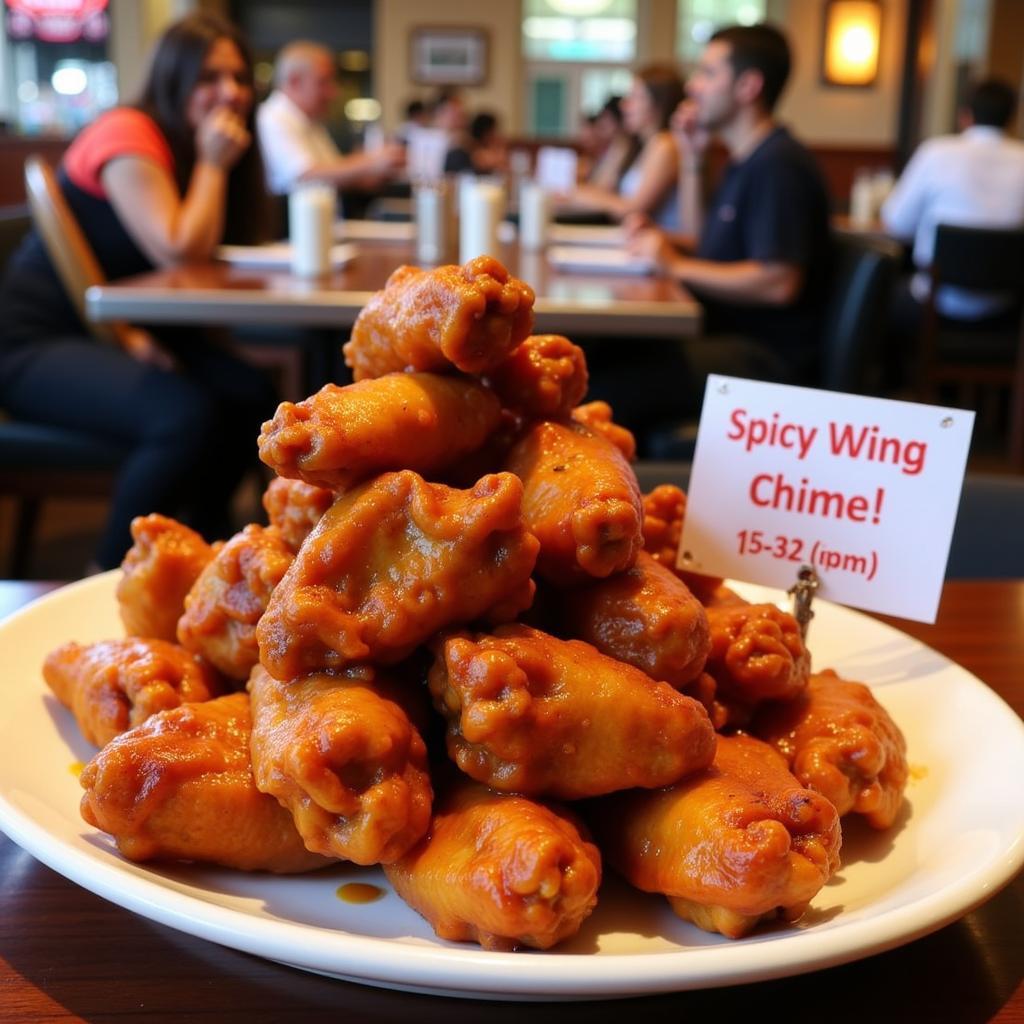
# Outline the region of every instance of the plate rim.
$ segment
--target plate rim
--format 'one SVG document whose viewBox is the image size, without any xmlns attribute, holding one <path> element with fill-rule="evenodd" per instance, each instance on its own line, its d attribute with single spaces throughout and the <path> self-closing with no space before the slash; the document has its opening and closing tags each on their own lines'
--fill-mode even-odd
<svg viewBox="0 0 1024 1024">
<path fill-rule="evenodd" d="M 78 848 L 10 802 L 0 782 L 0 829 L 31 855 L 80 886 L 125 909 L 190 935 L 302 969 L 361 983 L 469 998 L 502 999 L 595 999 L 646 995 L 795 976 L 856 960 L 902 945 L 944 927 L 995 895 L 1024 867 L 1024 819 L 1018 821 L 1015 837 L 951 883 L 903 904 L 831 930 L 798 929 L 770 934 L 749 945 L 721 944 L 684 949 L 596 955 L 589 953 L 496 953 L 468 945 L 398 941 L 387 938 L 292 921 L 260 917 L 168 887 L 157 873 L 147 873 L 145 866 Z M 1024 748 L 1024 722 L 1001 696 L 960 665 L 898 629 L 854 609 L 833 605 L 838 611 L 869 623 L 872 628 L 898 637 L 933 656 L 943 668 L 953 668 L 959 686 L 967 686 L 972 698 L 984 701 L 1015 730 Z M 39 607 L 72 599 L 79 590 L 112 586 L 119 569 L 49 591 L 0 621 L 0 635 L 16 627 L 21 619 L 39 613 Z M 753 593 L 777 595 L 771 588 L 741 584 L 737 588 Z M 733 951 L 756 950 L 754 967 Z M 332 965 L 324 965 L 324 942 L 330 943 Z M 687 970 L 674 969 L 681 956 L 687 959 Z"/>
</svg>

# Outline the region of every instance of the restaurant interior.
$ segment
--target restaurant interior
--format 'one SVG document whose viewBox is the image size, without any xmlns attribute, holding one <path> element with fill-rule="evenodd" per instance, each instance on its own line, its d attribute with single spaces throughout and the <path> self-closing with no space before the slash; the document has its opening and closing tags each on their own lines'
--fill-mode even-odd
<svg viewBox="0 0 1024 1024">
<path fill-rule="evenodd" d="M 345 1006 L 353 1020 L 520 1020 L 525 998 L 541 1020 L 613 1020 L 637 1004 L 654 1021 L 700 1011 L 739 1017 L 782 1000 L 787 1016 L 975 1021 L 1024 1018 L 1022 799 L 1024 682 L 1024 2 L 1019 0 L 233 0 L 0 0 L 0 639 L 13 678 L 36 646 L 46 647 L 47 708 L 87 790 L 80 813 L 103 841 L 62 832 L 18 767 L 57 740 L 0 732 L 0 1020 L 314 1019 Z M 597 897 L 570 923 L 524 925 L 511 939 L 458 908 L 498 886 L 466 871 L 434 905 L 438 881 L 364 834 L 323 840 L 326 796 L 296 798 L 289 742 L 332 778 L 339 739 L 291 695 L 338 673 L 420 672 L 427 648 L 446 670 L 422 669 L 457 767 L 494 790 L 573 802 L 599 840 L 545 838 L 576 885 L 615 849 L 613 893 L 576 936 Z M 116 598 L 129 635 L 169 639 L 251 703 L 257 798 L 291 809 L 301 839 L 264 860 L 168 842 L 169 858 L 274 872 L 327 870 L 338 899 L 325 904 L 310 886 L 293 906 L 285 878 L 162 865 L 156 885 L 91 861 L 82 843 L 138 861 L 98 793 L 121 732 L 59 689 L 76 685 L 72 635 L 40 639 L 66 606 L 91 624 L 87 586 L 123 567 Z M 878 558 L 740 530 L 738 554 L 773 559 L 776 603 L 744 642 L 755 598 L 686 549 L 686 490 L 737 469 L 714 424 L 733 425 L 746 448 L 811 449 L 800 415 L 881 398 L 848 483 L 874 498 L 848 498 L 765 468 L 747 493 L 755 506 L 839 501 L 853 523 L 889 511 L 867 461 L 890 471 L 888 501 L 919 486 L 883 556 L 908 567 L 883 601 L 815 590 L 843 572 L 873 578 Z M 679 836 L 642 836 L 635 792 L 674 793 L 682 776 L 711 769 L 697 747 L 773 743 L 805 789 L 791 829 L 822 893 L 749 912 L 671 891 L 645 858 Z M 495 666 L 556 663 L 584 689 L 604 670 L 569 647 L 626 663 L 628 644 L 649 642 L 654 663 L 632 662 L 697 709 L 708 734 L 645 757 L 628 784 L 576 780 L 577 760 L 507 765 L 456 716 L 472 699 L 480 738 L 525 711 L 493 711 L 515 687 Z M 799 728 L 778 711 L 801 687 L 843 684 L 811 648 L 816 628 L 823 649 L 879 696 L 852 696 L 844 751 L 809 752 L 819 786 L 796 771 Z M 367 645 L 311 606 L 362 586 L 385 547 L 410 564 L 437 542 L 411 594 L 389 594 L 397 611 Z M 501 504 L 535 501 L 530 480 L 543 469 L 576 504 L 556 530 L 540 512 L 502 521 L 500 555 L 461 554 Z M 594 695 L 615 705 L 599 760 L 666 740 L 675 723 L 645 732 L 643 694 Z M 923 475 L 925 442 L 903 443 L 886 423 L 925 423 L 926 409 L 948 440 L 942 473 Z M 168 567 L 156 599 L 135 574 L 175 529 L 196 568 Z M 693 605 L 605 590 L 651 562 Z M 366 525 L 399 491 L 432 522 L 372 536 Z M 845 807 L 823 782 L 889 758 Z M 629 557 L 613 553 L 631 497 L 615 490 L 624 471 L 641 507 Z M 366 703 L 360 742 L 399 745 L 391 718 Z M 509 743 L 577 750 L 552 724 L 561 710 Z M 260 606 L 246 626 L 200 619 L 214 601 Z M 751 382 L 788 390 L 749 392 L 774 416 L 719 411 Z M 335 950 L 323 936 L 340 901 L 357 938 Z M 712 638 L 679 669 L 677 650 L 708 616 Z M 661 603 L 657 627 L 630 621 L 626 601 Z M 223 551 L 235 560 L 207 594 L 195 590 Z M 65 935 L 83 956 L 78 968 L 52 966 Z M 740 644 L 764 693 L 740 691 Z M 201 808 L 220 830 L 236 809 L 227 800 Z M 407 933 L 397 893 L 429 923 Z M 178 26 L 208 34 L 197 62 Z M 694 764 L 656 773 L 684 745 Z M 766 663 L 802 677 L 786 692 Z M 446 557 L 454 585 L 425 578 Z M 680 948 L 704 958 L 671 974 Z M 646 891 L 639 925 L 627 884 Z M 512 832 L 548 828 L 523 812 Z M 382 924 L 361 904 L 387 898 Z"/>
</svg>

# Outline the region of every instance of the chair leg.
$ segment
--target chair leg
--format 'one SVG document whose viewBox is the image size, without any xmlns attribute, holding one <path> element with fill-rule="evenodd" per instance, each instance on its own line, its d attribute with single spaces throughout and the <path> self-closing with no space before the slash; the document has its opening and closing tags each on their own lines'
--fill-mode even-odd
<svg viewBox="0 0 1024 1024">
<path fill-rule="evenodd" d="M 10 567 L 11 578 L 19 580 L 26 578 L 28 571 L 41 505 L 40 499 L 36 497 L 22 497 L 17 503 L 15 513 L 15 522 Z"/>
</svg>

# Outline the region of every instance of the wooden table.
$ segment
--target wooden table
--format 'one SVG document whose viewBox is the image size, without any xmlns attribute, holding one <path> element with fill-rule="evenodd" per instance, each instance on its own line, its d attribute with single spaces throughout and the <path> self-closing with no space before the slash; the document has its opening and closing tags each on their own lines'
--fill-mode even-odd
<svg viewBox="0 0 1024 1024">
<path fill-rule="evenodd" d="M 970 1021 L 1024 1022 L 1024 875 L 960 921 L 907 946 L 856 963 L 800 977 L 722 989 L 597 1003 L 515 1004 L 453 1000 L 377 990 L 307 974 L 178 933 L 113 905 L 62 878 L 0 835 L 0 1023 L 54 1021 L 210 1021 L 252 1024 L 329 1019 L 361 1024 L 370 1021 L 518 1024 L 525 1018 L 537 1024 L 617 1021 L 629 1015 L 646 1022 L 727 1021 L 761 1020 L 774 1011 L 783 1021 Z M 954 582 L 947 585 L 935 626 L 887 620 L 968 667 L 1024 715 L 1024 582 Z M 55 585 L 0 583 L 0 613 L 6 613 Z"/>
<path fill-rule="evenodd" d="M 209 326 L 238 326 L 258 324 L 340 328 L 350 327 L 372 293 L 382 287 L 391 271 L 403 263 L 416 263 L 411 243 L 368 239 L 358 241 L 358 255 L 345 267 L 320 280 L 302 280 L 285 271 L 256 270 L 219 263 L 157 271 L 90 288 L 86 295 L 87 313 L 95 321 L 125 320 L 139 324 L 201 324 Z M 543 253 L 521 252 L 515 244 L 504 244 L 502 258 L 511 272 L 524 278 L 536 291 L 536 333 L 561 333 L 573 337 L 680 337 L 698 333 L 702 320 L 700 304 L 675 282 L 659 277 L 559 273 L 549 266 Z"/>
</svg>

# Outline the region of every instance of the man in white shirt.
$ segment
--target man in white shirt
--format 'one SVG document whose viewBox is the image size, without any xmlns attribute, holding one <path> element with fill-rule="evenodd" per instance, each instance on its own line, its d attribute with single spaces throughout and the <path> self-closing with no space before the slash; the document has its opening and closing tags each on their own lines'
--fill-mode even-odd
<svg viewBox="0 0 1024 1024">
<path fill-rule="evenodd" d="M 918 148 L 880 212 L 887 230 L 896 237 L 913 241 L 913 261 L 920 270 L 910 281 L 910 294 L 918 305 L 927 300 L 930 282 L 926 271 L 931 262 L 938 224 L 991 228 L 1024 227 L 1024 143 L 1006 136 L 1015 106 L 1014 91 L 1004 82 L 991 78 L 974 87 L 966 108 L 960 112 L 961 134 L 928 139 Z M 936 294 L 936 307 L 943 316 L 960 320 L 977 320 L 1000 314 L 1008 307 L 1008 297 L 945 286 Z"/>
<path fill-rule="evenodd" d="M 257 129 L 270 192 L 285 195 L 300 182 L 319 182 L 336 186 L 372 187 L 389 177 L 404 161 L 404 148 L 395 144 L 387 144 L 379 149 L 346 156 L 341 154 L 323 124 L 337 93 L 334 61 L 329 50 L 314 42 L 296 41 L 285 47 L 279 55 L 275 68 L 275 89 L 257 111 Z"/>
</svg>

